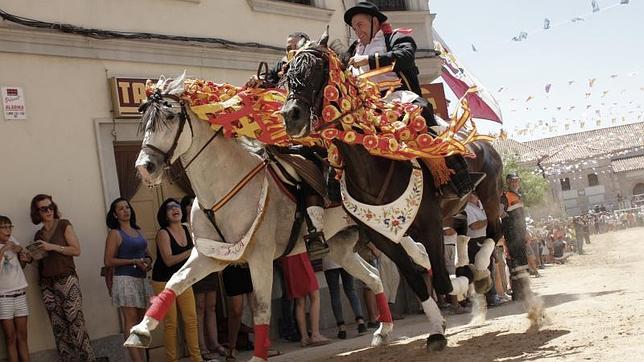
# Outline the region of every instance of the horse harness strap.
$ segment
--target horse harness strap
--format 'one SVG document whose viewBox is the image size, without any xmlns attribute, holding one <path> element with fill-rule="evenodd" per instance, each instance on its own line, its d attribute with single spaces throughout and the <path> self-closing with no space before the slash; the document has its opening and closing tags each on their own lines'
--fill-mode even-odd
<svg viewBox="0 0 644 362">
<path fill-rule="evenodd" d="M 155 146 L 150 144 L 143 144 L 142 149 L 147 148 L 157 153 L 162 155 L 164 159 L 164 163 L 169 166 L 172 159 L 177 146 L 178 146 L 178 142 L 186 123 L 188 123 L 192 134 L 194 132 L 186 110 L 185 103 L 178 98 L 173 96 L 165 95 L 168 97 L 179 102 L 181 107 L 181 110 L 179 114 L 180 123 L 172 144 L 169 150 L 164 152 Z"/>
<path fill-rule="evenodd" d="M 217 130 L 210 138 L 192 158 L 186 165 L 184 168 L 184 171 L 188 169 L 188 168 L 198 157 L 213 140 L 221 133 L 222 133 L 223 127 Z"/>
<path fill-rule="evenodd" d="M 220 209 L 226 204 L 240 191 L 260 172 L 267 166 L 268 160 L 265 159 L 260 163 L 256 166 L 247 174 L 217 202 L 209 209 L 214 213 Z"/>
</svg>

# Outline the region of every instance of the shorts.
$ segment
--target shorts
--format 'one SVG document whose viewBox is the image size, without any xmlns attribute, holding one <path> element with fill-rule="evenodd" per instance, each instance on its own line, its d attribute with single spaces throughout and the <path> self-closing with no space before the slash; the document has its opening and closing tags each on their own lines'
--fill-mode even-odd
<svg viewBox="0 0 644 362">
<path fill-rule="evenodd" d="M 25 291 L 15 291 L 6 293 L 0 295 L 0 320 L 10 320 L 17 317 L 24 317 L 29 315 L 29 313 L 27 301 L 27 297 Z"/>
<path fill-rule="evenodd" d="M 224 287 L 227 296 L 229 297 L 251 293 L 253 290 L 253 286 L 249 268 L 234 265 L 230 265 L 224 269 L 222 273 L 223 277 Z"/>
<path fill-rule="evenodd" d="M 115 306 L 120 307 L 132 307 L 142 309 L 146 309 L 149 303 L 150 299 L 154 294 L 149 282 L 146 278 L 141 278 L 123 275 L 116 275 L 113 277 L 112 294 L 112 301 Z"/>
</svg>

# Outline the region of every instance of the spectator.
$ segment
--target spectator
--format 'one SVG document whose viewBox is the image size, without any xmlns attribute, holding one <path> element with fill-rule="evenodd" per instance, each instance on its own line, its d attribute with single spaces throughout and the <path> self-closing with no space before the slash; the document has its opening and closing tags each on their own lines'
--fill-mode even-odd
<svg viewBox="0 0 644 362">
<path fill-rule="evenodd" d="M 319 285 L 306 251 L 297 254 L 284 256 L 281 261 L 287 283 L 287 289 L 290 296 L 295 299 L 295 311 L 296 319 L 301 339 L 301 344 L 303 347 L 310 346 L 316 346 L 326 344 L 330 342 L 328 339 L 320 334 L 319 324 L 320 310 Z M 305 311 L 307 295 L 310 302 L 310 311 L 311 333 L 310 338 L 307 332 L 306 315 Z"/>
<path fill-rule="evenodd" d="M 195 283 L 192 287 L 195 299 L 198 328 L 198 337 L 200 350 L 203 360 L 209 360 L 213 359 L 218 355 L 223 357 L 226 356 L 226 349 L 218 342 L 218 333 L 216 309 L 217 296 L 217 292 L 219 285 L 218 273 L 212 273 Z M 182 217 L 182 222 L 190 231 L 190 214 L 194 198 L 191 196 L 184 196 L 181 201 Z"/>
<path fill-rule="evenodd" d="M 82 298 L 79 281 L 75 268 L 73 257 L 81 255 L 80 243 L 71 223 L 65 219 L 61 219 L 58 207 L 50 195 L 38 194 L 32 199 L 30 209 L 31 220 L 35 225 L 42 224 L 42 228 L 37 231 L 34 238 L 39 245 L 38 249 L 42 252 L 46 252 L 46 256 L 39 261 L 39 275 L 43 302 L 51 322 L 59 359 L 63 361 L 95 361 L 96 359 L 85 325 L 82 307 Z"/>
<path fill-rule="evenodd" d="M 192 252 L 193 244 L 188 228 L 182 224 L 183 211 L 180 205 L 176 200 L 169 198 L 162 203 L 157 213 L 157 220 L 161 228 L 156 235 L 157 257 L 153 267 L 152 280 L 152 286 L 157 294 L 163 291 L 171 276 L 181 268 Z M 198 338 L 198 330 L 194 295 L 191 287 L 181 294 L 176 296 L 176 300 L 168 311 L 164 321 L 164 343 L 167 361 L 177 361 L 177 333 L 178 329 L 177 318 L 177 306 L 181 313 L 188 350 L 192 361 L 202 361 L 199 349 Z"/>
<path fill-rule="evenodd" d="M 377 263 L 379 274 L 382 280 L 384 293 L 387 297 L 389 306 L 393 320 L 405 319 L 403 315 L 399 313 L 394 313 L 394 308 L 396 301 L 400 279 L 399 271 L 395 263 L 383 253 L 379 253 Z"/>
<path fill-rule="evenodd" d="M 367 328 L 378 328 L 380 324 L 377 320 L 378 316 L 377 304 L 375 295 L 373 291 L 367 287 L 361 280 L 359 283 L 361 287 L 368 317 L 367 324 Z M 377 270 L 378 258 L 380 251 L 370 242 L 363 241 L 362 247 L 358 248 L 358 254 L 368 263 Z M 362 232 L 360 232 L 360 237 L 363 238 L 364 236 Z"/>
<path fill-rule="evenodd" d="M 349 274 L 340 266 L 335 264 L 328 256 L 323 259 L 323 264 L 324 272 L 328 287 L 330 296 L 332 309 L 338 328 L 338 339 L 346 339 L 347 335 L 343 314 L 340 291 L 340 277 L 342 280 L 342 286 L 346 296 L 349 301 L 355 317 L 355 319 L 358 324 L 358 334 L 361 335 L 367 332 L 367 327 L 366 327 L 359 299 L 354 287 L 354 278 Z"/>
<path fill-rule="evenodd" d="M 118 198 L 112 202 L 106 217 L 106 224 L 111 229 L 108 234 L 105 247 L 104 262 L 106 266 L 114 268 L 111 291 L 113 304 L 119 308 L 123 323 L 123 333 L 126 340 L 129 335 L 129 330 L 143 319 L 150 298 L 153 294 L 151 287 L 146 277 L 152 263 L 147 247 L 147 241 L 142 234 L 140 228 L 136 223 L 136 214 L 130 203 L 126 199 Z M 145 362 L 144 349 L 129 347 L 128 351 L 132 362 Z"/>
<path fill-rule="evenodd" d="M 247 266 L 234 265 L 230 265 L 222 271 L 223 280 L 228 302 L 228 353 L 226 359 L 228 361 L 236 361 L 236 356 L 238 336 L 241 328 L 244 303 L 244 295 L 248 295 L 253 292 L 253 287 L 250 272 Z"/>
<path fill-rule="evenodd" d="M 33 260 L 12 235 L 13 226 L 11 220 L 7 217 L 0 215 L 0 263 L 2 267 L 0 274 L 0 320 L 5 337 L 8 362 L 29 361 L 28 336 L 27 332 L 29 311 L 26 294 L 27 282 L 23 270 L 24 266 Z"/>
<path fill-rule="evenodd" d="M 486 241 L 487 216 L 482 206 L 478 197 L 475 193 L 470 193 L 468 201 L 465 210 L 467 218 L 468 229 L 467 234 L 470 238 L 468 245 L 468 257 L 470 262 L 474 261 L 475 267 L 479 273 L 483 273 L 485 269 L 489 270 L 489 275 L 491 279 L 491 284 L 486 296 L 488 306 L 493 307 L 499 305 L 504 302 L 497 296 L 494 279 L 495 275 L 494 248 L 493 241 L 487 241 L 492 243 L 492 246 L 488 246 L 492 255 L 483 263 L 476 261 L 476 256 L 483 248 Z M 475 280 L 478 278 L 475 275 Z"/>
</svg>

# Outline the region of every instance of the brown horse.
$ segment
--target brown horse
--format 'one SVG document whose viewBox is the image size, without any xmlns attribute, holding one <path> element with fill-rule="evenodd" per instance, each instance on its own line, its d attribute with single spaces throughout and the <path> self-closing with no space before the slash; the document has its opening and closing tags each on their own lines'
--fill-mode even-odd
<svg viewBox="0 0 644 362">
<path fill-rule="evenodd" d="M 325 46 L 329 36 L 325 34 L 320 41 L 300 50 L 291 61 L 286 74 L 289 90 L 287 100 L 281 111 L 285 120 L 287 133 L 294 137 L 302 137 L 317 130 L 313 128 L 313 121 L 321 118 L 321 106 L 324 99 L 323 90 L 329 79 L 329 57 L 337 56 Z M 407 184 L 412 170 L 412 163 L 404 161 L 396 161 L 371 155 L 361 146 L 347 144 L 336 139 L 332 142 L 337 146 L 344 163 L 343 169 L 348 193 L 357 200 L 364 203 L 384 205 L 397 199 L 401 195 Z M 434 184 L 431 172 L 421 163 L 425 181 L 421 206 L 415 219 L 407 234 L 425 246 L 430 256 L 432 267 L 433 285 L 438 294 L 447 294 L 453 289 L 445 267 L 443 255 L 442 227 L 443 215 L 439 207 L 439 193 Z M 487 176 L 477 187 L 477 192 L 487 213 L 488 219 L 487 236 L 498 241 L 502 235 L 500 220 L 500 197 L 502 190 L 502 164 L 500 156 L 488 142 L 476 142 L 471 145 L 471 150 L 477 157 L 467 161 L 472 171 L 484 172 Z M 421 271 L 411 260 L 400 245 L 391 242 L 387 238 L 363 224 L 360 220 L 355 220 L 362 225 L 373 244 L 397 264 L 401 273 L 423 304 L 430 299 Z M 428 342 L 428 347 L 440 350 L 443 334 L 432 329 Z M 345 82 L 346 87 L 353 86 Z"/>
</svg>

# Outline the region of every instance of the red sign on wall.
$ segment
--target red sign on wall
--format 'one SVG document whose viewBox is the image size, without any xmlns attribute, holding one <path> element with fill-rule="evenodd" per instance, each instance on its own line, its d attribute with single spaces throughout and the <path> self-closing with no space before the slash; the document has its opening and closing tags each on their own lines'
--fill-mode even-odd
<svg viewBox="0 0 644 362">
<path fill-rule="evenodd" d="M 424 98 L 428 100 L 432 105 L 434 109 L 434 113 L 443 119 L 449 122 L 449 115 L 448 110 L 447 101 L 442 83 L 434 83 L 432 84 L 427 84 L 421 85 L 422 94 Z"/>
</svg>

